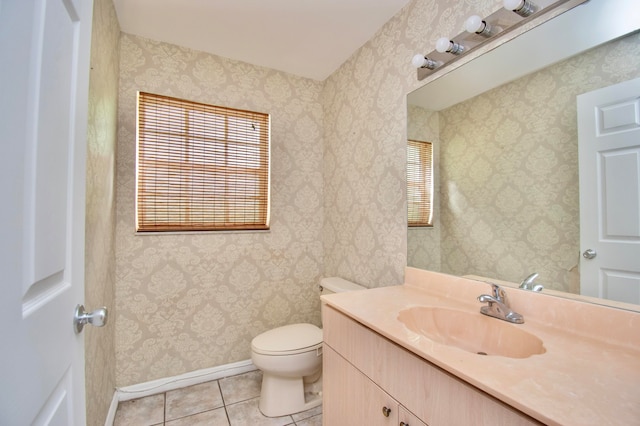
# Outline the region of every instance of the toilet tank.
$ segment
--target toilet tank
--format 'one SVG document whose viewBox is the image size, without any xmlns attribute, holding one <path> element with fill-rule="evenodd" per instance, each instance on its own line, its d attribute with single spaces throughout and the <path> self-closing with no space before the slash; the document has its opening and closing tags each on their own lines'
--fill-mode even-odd
<svg viewBox="0 0 640 426">
<path fill-rule="evenodd" d="M 366 289 L 366 288 L 357 284 L 339 277 L 328 277 L 321 279 L 319 288 L 320 290 L 320 295 L 324 295 L 349 291 L 362 290 Z"/>
</svg>

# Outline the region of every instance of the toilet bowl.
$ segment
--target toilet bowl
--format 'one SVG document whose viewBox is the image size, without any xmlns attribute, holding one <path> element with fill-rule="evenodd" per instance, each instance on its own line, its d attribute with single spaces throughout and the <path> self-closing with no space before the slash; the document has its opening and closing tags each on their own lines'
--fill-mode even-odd
<svg viewBox="0 0 640 426">
<path fill-rule="evenodd" d="M 251 344 L 251 357 L 254 365 L 263 372 L 262 385 L 259 406 L 260 411 L 267 417 L 278 417 L 304 411 L 320 405 L 322 401 L 321 394 L 315 395 L 309 399 L 305 399 L 304 384 L 316 382 L 321 376 L 322 356 L 322 330 L 313 324 L 299 323 L 284 326 L 269 330 L 255 337 Z M 324 294 L 365 289 L 364 287 L 337 277 L 321 279 L 320 294 Z"/>
<path fill-rule="evenodd" d="M 276 417 L 302 411 L 316 407 L 321 403 L 321 396 L 316 396 L 309 401 L 305 401 L 304 388 L 304 378 L 316 376 L 321 371 L 322 356 L 322 330 L 313 324 L 293 324 L 270 330 L 254 338 L 252 342 L 252 361 L 257 368 L 263 371 L 262 386 L 259 404 L 260 411 L 267 417 Z"/>
</svg>

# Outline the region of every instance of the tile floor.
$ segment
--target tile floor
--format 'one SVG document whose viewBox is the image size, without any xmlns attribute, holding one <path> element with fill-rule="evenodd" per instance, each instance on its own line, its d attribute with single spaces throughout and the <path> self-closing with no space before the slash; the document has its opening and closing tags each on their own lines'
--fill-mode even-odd
<svg viewBox="0 0 640 426">
<path fill-rule="evenodd" d="M 197 426 L 201 425 L 214 426 L 283 426 L 287 425 L 304 426 L 322 426 L 322 411 L 321 406 L 305 412 L 276 418 L 265 417 L 259 411 L 258 406 L 262 375 L 261 371 L 257 370 L 235 376 L 229 377 L 133 400 L 121 402 L 118 406 L 113 426 L 154 426 L 158 425 L 175 426 Z"/>
</svg>

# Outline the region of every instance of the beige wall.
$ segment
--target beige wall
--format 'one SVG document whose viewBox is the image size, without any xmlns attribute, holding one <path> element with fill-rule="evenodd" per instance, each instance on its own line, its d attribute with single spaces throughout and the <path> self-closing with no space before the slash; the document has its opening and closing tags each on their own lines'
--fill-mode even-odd
<svg viewBox="0 0 640 426">
<path fill-rule="evenodd" d="M 440 208 L 439 171 L 440 159 L 439 155 L 440 145 L 439 113 L 413 105 L 407 105 L 407 139 L 427 142 L 431 142 L 432 146 L 434 190 L 432 207 L 433 213 L 433 227 L 408 227 L 407 232 L 407 264 L 417 268 L 436 271 L 441 271 L 441 221 Z"/>
<path fill-rule="evenodd" d="M 443 35 L 459 34 L 467 16 L 474 14 L 487 15 L 501 7 L 498 1 L 486 0 L 454 3 L 446 0 L 415 0 L 403 9 L 326 81 L 323 104 L 325 112 L 324 196 L 325 210 L 324 239 L 326 275 L 338 275 L 372 287 L 402 283 L 407 259 L 406 176 L 406 158 L 407 120 L 406 95 L 421 85 L 410 62 L 413 55 L 420 52 L 425 54 L 432 50 L 436 40 Z"/>
<path fill-rule="evenodd" d="M 493 90 L 440 112 L 442 217 L 442 271 L 456 275 L 473 274 L 518 282 L 534 271 L 540 274 L 539 281 L 548 288 L 579 293 L 578 263 L 580 254 L 579 241 L 578 143 L 576 117 L 576 95 L 640 76 L 640 35 L 636 34 L 613 42 Z"/>
<path fill-rule="evenodd" d="M 323 185 L 322 176 L 323 152 L 321 91 L 323 83 L 123 33 L 121 40 L 119 131 L 117 174 L 116 288 L 117 300 L 117 385 L 123 386 L 248 359 L 251 339 L 267 329 L 294 322 L 320 323 L 317 285 L 323 271 L 322 229 L 323 221 Z M 135 142 L 136 90 L 178 97 L 195 101 L 263 112 L 271 114 L 271 231 L 258 233 L 223 233 L 164 235 L 135 235 L 134 229 Z"/>
<path fill-rule="evenodd" d="M 103 425 L 114 393 L 115 383 L 115 264 L 115 151 L 116 147 L 119 49 L 120 30 L 112 0 L 96 0 L 94 6 L 89 97 L 89 116 L 87 149 L 85 255 L 85 304 L 88 310 L 108 306 L 110 317 L 106 326 L 102 328 L 86 327 L 84 333 L 85 339 L 86 403 L 88 425 Z"/>
<path fill-rule="evenodd" d="M 250 358 L 250 338 L 271 327 L 299 321 L 320 322 L 316 286 L 321 276 L 339 275 L 370 287 L 402 283 L 407 249 L 405 182 L 406 140 L 406 93 L 420 86 L 409 60 L 417 52 L 427 52 L 440 35 L 457 33 L 470 13 L 488 14 L 498 7 L 489 0 L 453 6 L 445 0 L 418 0 L 406 7 L 323 83 L 125 34 L 121 38 L 121 49 L 117 185 L 116 264 L 116 319 L 117 385 L 122 386 Z M 134 230 L 135 90 L 142 90 L 215 104 L 272 113 L 272 230 L 268 233 L 137 236 Z"/>
<path fill-rule="evenodd" d="M 320 323 L 316 286 L 321 276 L 339 275 L 370 287 L 402 283 L 407 258 L 407 239 L 405 185 L 407 93 L 421 86 L 409 61 L 416 52 L 429 52 L 439 36 L 459 33 L 465 19 L 472 14 L 488 15 L 500 7 L 500 2 L 485 0 L 452 3 L 446 0 L 414 0 L 324 82 L 319 82 L 125 34 L 121 38 L 121 54 L 117 180 L 116 273 L 117 316 L 116 320 L 117 384 L 122 386 L 250 358 L 250 339 L 263 330 L 287 323 L 302 321 Z M 272 113 L 272 229 L 269 233 L 142 236 L 134 235 L 135 90 L 142 90 L 210 103 Z"/>
</svg>

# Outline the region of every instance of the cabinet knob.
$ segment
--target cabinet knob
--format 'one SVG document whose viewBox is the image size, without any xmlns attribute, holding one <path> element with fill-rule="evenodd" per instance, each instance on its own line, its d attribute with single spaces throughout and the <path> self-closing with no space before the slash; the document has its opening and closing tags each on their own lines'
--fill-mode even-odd
<svg viewBox="0 0 640 426">
<path fill-rule="evenodd" d="M 399 426 L 410 426 L 409 424 L 404 422 L 400 422 Z"/>
<path fill-rule="evenodd" d="M 385 417 L 389 417 L 391 410 L 391 409 L 383 405 L 382 412 Z"/>
</svg>

